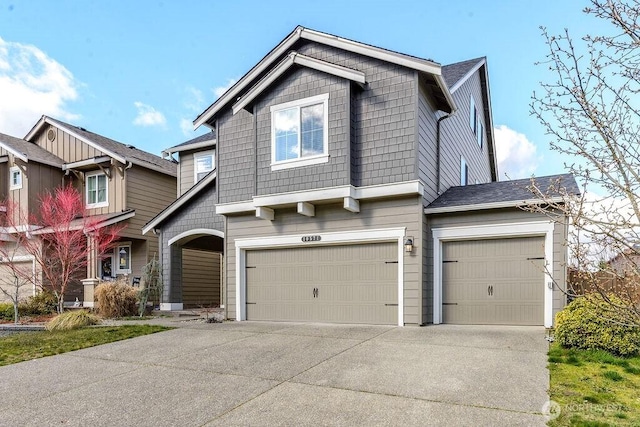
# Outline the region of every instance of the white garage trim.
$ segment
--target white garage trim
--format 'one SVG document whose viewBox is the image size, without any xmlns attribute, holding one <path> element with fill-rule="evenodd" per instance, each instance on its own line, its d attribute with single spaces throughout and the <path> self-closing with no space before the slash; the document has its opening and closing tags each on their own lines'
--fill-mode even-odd
<svg viewBox="0 0 640 427">
<path fill-rule="evenodd" d="M 553 279 L 552 275 L 554 266 L 553 261 L 553 239 L 554 223 L 550 221 L 537 221 L 535 222 L 528 222 L 482 225 L 452 227 L 436 228 L 432 230 L 433 236 L 433 289 L 433 324 L 442 324 L 442 242 L 470 239 L 545 236 L 545 281 L 544 308 L 544 327 L 551 327 L 553 323 Z"/>
<path fill-rule="evenodd" d="M 196 235 L 211 235 L 219 237 L 224 239 L 224 233 L 220 231 L 213 229 L 209 229 L 200 228 L 188 230 L 177 235 L 172 238 L 167 242 L 169 246 L 182 239 L 189 236 Z"/>
<path fill-rule="evenodd" d="M 398 326 L 404 326 L 403 309 L 404 305 L 403 298 L 404 271 L 403 266 L 404 249 L 403 245 L 406 228 L 396 228 L 319 233 L 311 233 L 291 235 L 235 239 L 236 255 L 236 320 L 241 321 L 246 320 L 246 250 L 282 248 L 288 247 L 290 248 L 312 246 L 319 246 L 397 241 L 398 248 Z M 303 242 L 303 237 L 310 234 L 321 237 L 319 240 Z"/>
<path fill-rule="evenodd" d="M 16 255 L 8 259 L 4 259 L 0 260 L 0 264 L 6 264 L 14 262 L 31 262 L 32 270 L 32 296 L 35 296 L 37 294 L 36 277 L 36 265 L 35 256 L 31 255 Z"/>
</svg>

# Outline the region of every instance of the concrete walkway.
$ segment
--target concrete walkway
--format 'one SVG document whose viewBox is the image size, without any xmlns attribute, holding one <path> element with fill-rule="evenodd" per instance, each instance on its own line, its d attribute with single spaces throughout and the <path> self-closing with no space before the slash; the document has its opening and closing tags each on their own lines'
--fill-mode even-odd
<svg viewBox="0 0 640 427">
<path fill-rule="evenodd" d="M 176 319 L 157 319 L 149 323 L 163 323 L 181 327 L 174 330 L 0 368 L 0 426 L 118 426 L 129 425 L 152 426 L 253 425 L 257 426 L 318 425 L 370 426 L 377 425 L 463 425 L 476 426 L 502 425 L 543 426 L 546 421 L 540 410 L 547 399 L 548 378 L 544 329 L 527 327 L 462 326 L 392 327 L 242 322 L 215 324 L 180 321 Z"/>
</svg>

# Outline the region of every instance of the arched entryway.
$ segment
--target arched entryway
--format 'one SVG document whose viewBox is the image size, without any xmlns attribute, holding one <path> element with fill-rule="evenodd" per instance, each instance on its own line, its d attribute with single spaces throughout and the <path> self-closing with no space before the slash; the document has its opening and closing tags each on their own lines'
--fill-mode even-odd
<svg viewBox="0 0 640 427">
<path fill-rule="evenodd" d="M 222 257 L 224 245 L 224 233 L 214 229 L 192 229 L 179 234 L 170 239 L 168 243 L 174 254 L 171 283 L 172 292 L 174 296 L 180 290 L 183 308 L 199 308 L 220 306 L 222 301 Z"/>
</svg>

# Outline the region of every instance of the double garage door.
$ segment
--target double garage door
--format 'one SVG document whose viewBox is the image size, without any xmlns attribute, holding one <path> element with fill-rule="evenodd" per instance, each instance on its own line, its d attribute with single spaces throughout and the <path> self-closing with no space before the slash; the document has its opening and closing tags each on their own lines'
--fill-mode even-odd
<svg viewBox="0 0 640 427">
<path fill-rule="evenodd" d="M 292 321 L 376 324 L 398 324 L 398 245 L 390 242 L 366 244 L 261 250 L 246 251 L 246 312 L 248 320 Z"/>
<path fill-rule="evenodd" d="M 457 324 L 544 325 L 544 237 L 531 237 L 524 238 L 443 242 L 443 284 L 443 322 Z"/>
</svg>

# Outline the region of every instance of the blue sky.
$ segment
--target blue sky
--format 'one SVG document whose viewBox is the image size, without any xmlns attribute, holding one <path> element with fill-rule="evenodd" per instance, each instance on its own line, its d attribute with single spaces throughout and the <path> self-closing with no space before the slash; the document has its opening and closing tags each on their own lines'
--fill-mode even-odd
<svg viewBox="0 0 640 427">
<path fill-rule="evenodd" d="M 541 81 L 550 79 L 543 66 L 534 66 L 535 62 L 544 59 L 546 48 L 538 27 L 543 24 L 554 34 L 568 27 L 576 37 L 597 30 L 599 23 L 581 12 L 588 2 L 579 0 L 459 1 L 268 1 L 74 1 L 0 0 L 0 132 L 22 137 L 43 113 L 157 154 L 163 149 L 204 133 L 204 127 L 194 132 L 188 124 L 231 83 L 239 78 L 298 25 L 433 60 L 445 64 L 487 55 L 496 139 L 501 165 L 501 180 L 507 172 L 511 178 L 564 172 L 563 163 L 569 161 L 548 150 L 548 139 L 539 123 L 529 113 L 530 97 Z"/>
</svg>

